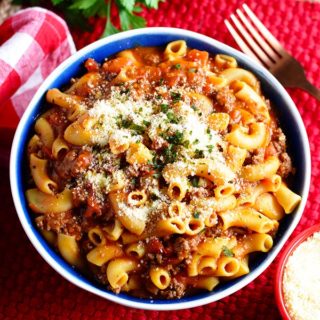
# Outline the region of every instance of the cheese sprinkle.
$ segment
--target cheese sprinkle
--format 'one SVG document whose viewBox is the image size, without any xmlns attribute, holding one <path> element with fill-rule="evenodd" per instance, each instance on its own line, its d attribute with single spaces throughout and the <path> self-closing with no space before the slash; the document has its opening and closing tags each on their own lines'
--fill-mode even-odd
<svg viewBox="0 0 320 320">
<path fill-rule="evenodd" d="M 320 236 L 320 232 L 317 232 L 310 237 L 295 249 L 293 253 L 289 258 L 285 267 L 283 281 L 283 288 L 285 303 L 287 309 L 290 315 L 293 320 L 320 320 Z"/>
</svg>

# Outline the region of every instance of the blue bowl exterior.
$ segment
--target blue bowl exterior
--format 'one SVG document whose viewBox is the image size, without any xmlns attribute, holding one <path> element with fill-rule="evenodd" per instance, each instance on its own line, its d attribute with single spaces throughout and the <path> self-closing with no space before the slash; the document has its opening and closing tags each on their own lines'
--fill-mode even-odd
<svg viewBox="0 0 320 320">
<path fill-rule="evenodd" d="M 142 32 L 134 34 L 128 33 L 128 37 L 105 44 L 103 40 L 99 42 L 100 45 L 89 51 L 83 50 L 77 53 L 78 58 L 70 64 L 64 63 L 63 71 L 58 76 L 50 77 L 40 89 L 41 93 L 41 98 L 32 101 L 29 107 L 30 113 L 19 133 L 17 145 L 16 154 L 11 163 L 11 170 L 15 171 L 14 177 L 17 190 L 12 190 L 17 196 L 28 224 L 29 230 L 36 238 L 40 246 L 65 270 L 68 278 L 76 279 L 85 285 L 95 288 L 95 292 L 114 301 L 119 298 L 124 300 L 119 302 L 128 305 L 133 302 L 139 303 L 134 306 L 149 309 L 165 309 L 165 305 L 170 309 L 177 309 L 187 307 L 189 303 L 193 302 L 192 306 L 200 305 L 202 300 L 206 303 L 217 300 L 215 297 L 224 297 L 223 293 L 237 284 L 246 283 L 236 287 L 240 288 L 252 280 L 263 271 L 265 267 L 271 263 L 275 256 L 274 251 L 279 252 L 284 243 L 283 237 L 288 238 L 299 220 L 295 221 L 293 226 L 294 213 L 285 217 L 282 221 L 273 248 L 270 252 L 262 254 L 256 254 L 250 262 L 251 272 L 243 277 L 221 284 L 212 292 L 200 294 L 176 300 L 153 300 L 136 298 L 122 293 L 117 295 L 104 289 L 86 278 L 62 259 L 43 238 L 35 226 L 33 219 L 33 215 L 29 209 L 25 198 L 26 156 L 25 152 L 27 143 L 34 126 L 34 122 L 38 115 L 42 113 L 45 100 L 44 93 L 51 88 L 60 88 L 68 84 L 71 78 L 83 74 L 85 70 L 83 66 L 84 62 L 87 58 L 93 58 L 99 62 L 120 51 L 137 46 L 165 46 L 168 42 L 180 39 L 185 39 L 189 47 L 205 50 L 213 54 L 222 53 L 234 56 L 241 67 L 250 70 L 259 78 L 264 95 L 270 99 L 282 127 L 287 137 L 288 148 L 297 172 L 292 188 L 299 194 L 306 194 L 308 190 L 308 162 L 309 148 L 304 142 L 293 110 L 288 107 L 288 97 L 279 93 L 279 83 L 263 68 L 254 63 L 240 52 L 219 43 L 215 45 L 205 42 L 195 34 L 189 32 L 185 34 L 182 30 L 176 29 L 176 33 L 170 33 L 164 28 L 154 36 L 151 32 L 147 33 Z M 256 270 L 256 275 L 252 277 Z M 173 303 L 175 306 L 170 307 Z"/>
</svg>

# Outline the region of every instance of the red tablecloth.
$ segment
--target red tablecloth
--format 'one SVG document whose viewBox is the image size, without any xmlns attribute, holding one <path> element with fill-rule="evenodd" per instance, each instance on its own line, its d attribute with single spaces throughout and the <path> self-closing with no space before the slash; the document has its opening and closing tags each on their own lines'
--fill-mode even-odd
<svg viewBox="0 0 320 320">
<path fill-rule="evenodd" d="M 0 319 L 124 319 L 128 320 L 157 319 L 199 319 L 203 320 L 214 319 L 280 319 L 274 299 L 274 272 L 278 261 L 277 258 L 262 275 L 248 286 L 223 300 L 201 307 L 185 310 L 169 312 L 143 311 L 120 306 L 86 292 L 69 283 L 56 273 L 40 256 L 33 247 L 22 230 L 14 209 L 9 188 L 8 167 L 6 162 L 12 134 L 8 132 L 0 132 L 0 195 L 1 199 L 0 234 Z M 305 67 L 308 78 L 320 88 L 319 68 L 320 62 L 320 4 L 301 0 L 247 0 L 246 2 L 273 33 L 295 57 L 299 59 Z M 172 26 L 200 32 L 232 46 L 236 46 L 222 22 L 244 1 L 184 0 L 167 0 L 166 3 L 161 3 L 158 11 L 143 12 L 150 26 Z M 320 103 L 301 90 L 289 90 L 304 120 L 310 141 L 312 156 L 312 177 L 310 194 L 304 215 L 293 235 L 320 221 L 319 199 L 320 159 Z M 94 33 L 74 34 L 75 41 L 79 48 L 97 39 L 103 28 L 103 21 L 94 21 Z"/>
</svg>

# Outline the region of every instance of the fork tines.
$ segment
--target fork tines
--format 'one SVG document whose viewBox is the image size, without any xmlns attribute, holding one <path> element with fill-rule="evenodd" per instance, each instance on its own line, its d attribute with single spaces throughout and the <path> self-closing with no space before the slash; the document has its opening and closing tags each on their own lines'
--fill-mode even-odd
<svg viewBox="0 0 320 320">
<path fill-rule="evenodd" d="M 258 62 L 263 64 L 270 69 L 279 59 L 287 53 L 279 42 L 262 23 L 245 3 L 242 7 L 243 11 L 237 9 L 235 14 L 230 15 L 233 25 L 226 19 L 224 22 L 236 42 L 242 50 L 244 52 L 253 58 Z"/>
</svg>

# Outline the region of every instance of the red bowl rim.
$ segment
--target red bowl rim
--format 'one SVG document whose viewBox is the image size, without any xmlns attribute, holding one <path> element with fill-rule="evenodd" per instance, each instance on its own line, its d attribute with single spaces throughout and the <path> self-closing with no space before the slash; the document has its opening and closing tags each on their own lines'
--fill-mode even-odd
<svg viewBox="0 0 320 320">
<path fill-rule="evenodd" d="M 275 296 L 278 307 L 282 317 L 285 320 L 292 320 L 287 310 L 285 305 L 282 287 L 282 283 L 284 270 L 286 264 L 289 257 L 296 248 L 303 242 L 313 234 L 320 230 L 320 223 L 308 228 L 300 233 L 291 240 L 281 255 L 280 260 L 277 267 L 275 277 Z"/>
</svg>

